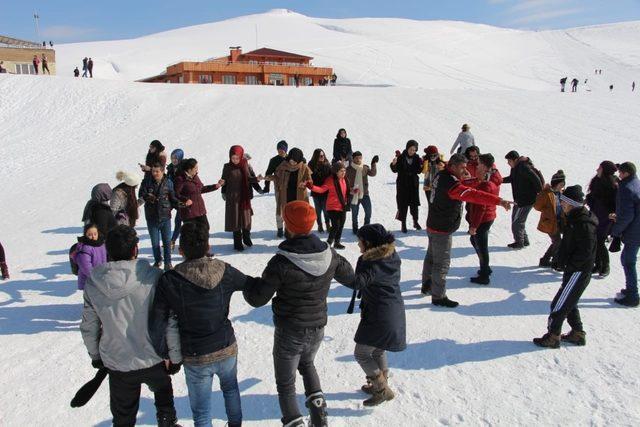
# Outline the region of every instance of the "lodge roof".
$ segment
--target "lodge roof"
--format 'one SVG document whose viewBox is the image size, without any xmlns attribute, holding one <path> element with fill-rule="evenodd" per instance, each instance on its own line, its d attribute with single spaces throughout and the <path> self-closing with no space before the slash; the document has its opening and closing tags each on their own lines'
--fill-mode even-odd
<svg viewBox="0 0 640 427">
<path fill-rule="evenodd" d="M 17 39 L 6 36 L 0 35 L 0 45 L 12 47 L 38 48 L 42 46 L 38 43 Z"/>
<path fill-rule="evenodd" d="M 285 57 L 294 58 L 299 58 L 314 59 L 308 56 L 282 51 L 277 50 L 269 48 L 261 48 L 256 50 L 244 53 L 242 55 L 269 56 Z"/>
</svg>

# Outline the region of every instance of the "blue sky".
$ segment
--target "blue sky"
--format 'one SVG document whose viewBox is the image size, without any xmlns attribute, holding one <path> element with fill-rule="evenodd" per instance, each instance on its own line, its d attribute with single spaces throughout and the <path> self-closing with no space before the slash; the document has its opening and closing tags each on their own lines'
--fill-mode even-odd
<svg viewBox="0 0 640 427">
<path fill-rule="evenodd" d="M 640 0 L 397 0 L 392 2 L 388 0 L 297 0 L 280 1 L 264 0 L 190 0 L 186 2 L 161 0 L 83 0 L 4 0 L 0 10 L 0 34 L 31 40 L 37 39 L 33 17 L 34 10 L 40 15 L 40 39 L 64 42 L 131 38 L 175 28 L 215 21 L 248 14 L 264 12 L 273 8 L 287 8 L 309 16 L 337 18 L 354 17 L 399 17 L 425 20 L 430 19 L 462 20 L 506 27 L 526 29 L 552 29 L 633 20 L 640 20 Z"/>
</svg>

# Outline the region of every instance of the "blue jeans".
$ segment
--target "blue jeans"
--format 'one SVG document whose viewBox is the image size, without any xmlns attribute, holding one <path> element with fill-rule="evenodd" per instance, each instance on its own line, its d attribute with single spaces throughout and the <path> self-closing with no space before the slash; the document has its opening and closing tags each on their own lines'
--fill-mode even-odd
<svg viewBox="0 0 640 427">
<path fill-rule="evenodd" d="M 371 220 L 372 208 L 371 201 L 369 195 L 366 195 L 360 200 L 358 205 L 351 205 L 352 224 L 352 228 L 354 231 L 358 229 L 358 220 L 359 208 L 361 204 L 365 212 L 364 225 L 369 225 Z"/>
<path fill-rule="evenodd" d="M 176 210 L 174 222 L 174 229 L 173 234 L 171 238 L 171 241 L 176 242 L 178 239 L 180 235 L 181 228 L 182 222 L 179 210 Z"/>
<path fill-rule="evenodd" d="M 214 373 L 218 376 L 225 403 L 225 407 L 229 425 L 240 425 L 242 421 L 242 414 L 240 394 L 237 379 L 237 356 L 232 356 L 220 361 L 205 365 L 184 365 L 186 380 L 191 408 L 195 427 L 210 427 L 212 419 L 210 409 L 212 381 Z"/>
<path fill-rule="evenodd" d="M 625 276 L 627 295 L 628 297 L 636 300 L 639 298 L 638 291 L 638 282 L 636 265 L 638 254 L 640 247 L 639 245 L 629 245 L 625 244 L 621 254 L 621 262 L 624 270 Z"/>
<path fill-rule="evenodd" d="M 153 220 L 151 221 L 147 220 L 148 229 L 150 237 L 155 262 L 157 263 L 162 262 L 163 259 L 161 255 L 160 246 L 160 238 L 162 241 L 164 252 L 164 262 L 165 266 L 171 263 L 171 219 L 166 219 L 158 222 Z"/>
</svg>

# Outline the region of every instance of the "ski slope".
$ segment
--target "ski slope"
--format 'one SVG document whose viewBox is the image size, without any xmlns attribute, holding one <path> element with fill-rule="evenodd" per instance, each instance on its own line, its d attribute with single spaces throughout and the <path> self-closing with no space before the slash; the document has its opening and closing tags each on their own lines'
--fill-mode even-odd
<svg viewBox="0 0 640 427">
<path fill-rule="evenodd" d="M 242 46 L 246 52 L 264 46 L 311 56 L 317 66 L 333 66 L 341 84 L 378 86 L 382 85 L 445 89 L 526 89 L 541 90 L 556 89 L 559 79 L 564 76 L 576 77 L 582 82 L 593 75 L 595 68 L 603 69 L 605 81 L 595 87 L 630 86 L 632 79 L 639 80 L 640 52 L 637 36 L 640 31 L 640 22 L 633 22 L 555 31 L 524 31 L 463 22 L 441 21 L 422 21 L 384 18 L 330 19 L 309 17 L 284 9 L 276 9 L 269 12 L 168 31 L 128 40 L 57 45 L 57 67 L 59 74 L 71 76 L 75 66 L 81 67 L 81 59 L 86 56 L 94 58 L 96 78 L 135 80 L 163 73 L 168 65 L 185 60 L 199 61 L 228 54 L 228 46 Z"/>
</svg>

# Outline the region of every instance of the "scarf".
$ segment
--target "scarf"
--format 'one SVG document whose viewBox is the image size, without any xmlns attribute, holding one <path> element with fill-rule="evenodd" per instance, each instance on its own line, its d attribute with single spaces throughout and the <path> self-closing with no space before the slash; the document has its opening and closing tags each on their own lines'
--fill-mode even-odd
<svg viewBox="0 0 640 427">
<path fill-rule="evenodd" d="M 362 200 L 364 196 L 364 183 L 363 181 L 364 165 L 357 165 L 352 162 L 351 166 L 356 172 L 355 178 L 353 183 L 353 188 L 360 190 L 355 194 L 353 194 L 351 202 L 352 205 L 358 205 L 360 200 Z"/>
</svg>

